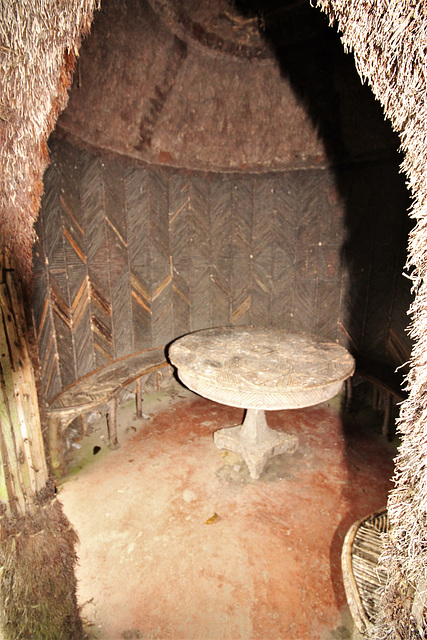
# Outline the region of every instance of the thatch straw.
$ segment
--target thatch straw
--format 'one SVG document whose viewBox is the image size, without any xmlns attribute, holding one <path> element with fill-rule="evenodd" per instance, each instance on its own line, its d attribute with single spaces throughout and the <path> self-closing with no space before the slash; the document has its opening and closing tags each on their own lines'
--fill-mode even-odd
<svg viewBox="0 0 427 640">
<path fill-rule="evenodd" d="M 331 23 L 335 23 L 342 34 L 342 40 L 346 50 L 353 51 L 357 69 L 363 80 L 367 80 L 395 130 L 399 133 L 405 157 L 402 168 L 406 175 L 413 200 L 411 215 L 418 221 L 410 236 L 408 266 L 416 295 L 410 311 L 412 318 L 410 331 L 414 341 L 408 385 L 409 395 L 401 410 L 399 426 L 403 436 L 396 463 L 395 488 L 389 497 L 388 508 L 392 531 L 382 561 L 390 570 L 388 587 L 385 592 L 381 617 L 374 633 L 375 638 L 424 638 L 426 631 L 426 616 L 423 602 L 427 602 L 427 594 L 415 593 L 427 583 L 427 299 L 427 88 L 427 2 L 423 0 L 317 0 L 317 5 L 329 15 Z M 414 598 L 419 601 L 416 614 L 412 607 Z"/>
<path fill-rule="evenodd" d="M 77 605 L 76 590 L 77 585 L 74 570 L 77 559 L 75 548 L 78 538 L 55 495 L 55 488 L 52 484 L 37 496 L 40 508 L 34 513 L 16 518 L 3 518 L 0 522 L 0 566 L 0 626 L 5 640 L 15 640 L 19 638 L 33 638 L 39 640 L 81 640 L 84 636 Z"/>
<path fill-rule="evenodd" d="M 31 249 L 35 236 L 33 224 L 38 212 L 43 188 L 42 178 L 48 159 L 46 142 L 60 112 L 66 104 L 71 75 L 80 42 L 80 35 L 86 33 L 89 29 L 96 0 L 0 0 L 0 243 L 9 247 L 14 253 L 18 271 L 28 286 L 31 272 Z"/>
</svg>

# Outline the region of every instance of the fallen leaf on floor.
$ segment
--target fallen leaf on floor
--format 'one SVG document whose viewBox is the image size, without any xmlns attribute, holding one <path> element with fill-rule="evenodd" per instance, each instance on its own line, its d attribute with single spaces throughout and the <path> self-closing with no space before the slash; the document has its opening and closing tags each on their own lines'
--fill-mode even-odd
<svg viewBox="0 0 427 640">
<path fill-rule="evenodd" d="M 218 519 L 219 517 L 217 513 L 214 513 L 210 518 L 209 517 L 205 523 L 206 524 L 211 524 L 215 523 Z"/>
</svg>

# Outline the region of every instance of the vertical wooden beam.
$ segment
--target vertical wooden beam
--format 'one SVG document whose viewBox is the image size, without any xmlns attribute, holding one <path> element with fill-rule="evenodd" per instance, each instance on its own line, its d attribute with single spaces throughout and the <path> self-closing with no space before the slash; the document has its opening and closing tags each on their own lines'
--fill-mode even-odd
<svg viewBox="0 0 427 640">
<path fill-rule="evenodd" d="M 36 386 L 33 368 L 25 338 L 25 317 L 21 295 L 8 259 L 2 254 L 0 289 L 0 427 L 1 430 L 0 451 L 2 465 L 0 496 L 4 500 L 3 511 L 9 515 L 23 514 L 31 510 L 34 496 L 46 485 L 48 474 L 45 460 Z"/>
</svg>

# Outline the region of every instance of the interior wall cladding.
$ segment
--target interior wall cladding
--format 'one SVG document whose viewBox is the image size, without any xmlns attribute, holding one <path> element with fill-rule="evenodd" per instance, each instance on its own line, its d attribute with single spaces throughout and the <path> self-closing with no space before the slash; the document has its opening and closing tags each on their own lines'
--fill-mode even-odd
<svg viewBox="0 0 427 640">
<path fill-rule="evenodd" d="M 401 362 L 406 346 L 402 325 L 408 302 L 399 276 L 406 252 L 399 236 L 402 231 L 387 207 L 397 207 L 394 193 L 388 192 L 386 205 L 378 209 L 374 186 L 367 189 L 372 171 L 367 169 L 347 177 L 347 188 L 357 193 L 363 182 L 362 216 L 357 217 L 348 237 L 345 211 L 332 171 L 322 169 L 263 174 L 190 173 L 164 168 L 146 168 L 103 159 L 62 142 L 54 145 L 51 154 L 52 162 L 45 175 L 45 193 L 37 226 L 38 240 L 34 253 L 35 292 L 34 307 L 45 397 L 49 398 L 76 379 L 112 359 L 142 349 L 165 344 L 187 332 L 212 326 L 231 325 L 261 325 L 303 331 L 346 344 L 347 340 L 377 356 Z M 374 231 L 366 234 L 366 223 Z"/>
</svg>

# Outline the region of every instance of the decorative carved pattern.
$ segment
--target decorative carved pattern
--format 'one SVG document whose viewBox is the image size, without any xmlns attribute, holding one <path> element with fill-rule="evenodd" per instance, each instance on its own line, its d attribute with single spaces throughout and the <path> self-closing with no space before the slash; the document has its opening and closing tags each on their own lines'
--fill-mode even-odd
<svg viewBox="0 0 427 640">
<path fill-rule="evenodd" d="M 191 389 L 204 396 L 221 403 L 244 408 L 263 409 L 276 409 L 297 408 L 316 404 L 332 397 L 339 391 L 344 380 L 354 373 L 354 358 L 339 344 L 318 342 L 311 337 L 283 331 L 251 327 L 243 328 L 224 327 L 199 331 L 185 336 L 172 344 L 169 351 L 170 360 L 178 369 L 178 375 Z"/>
</svg>

